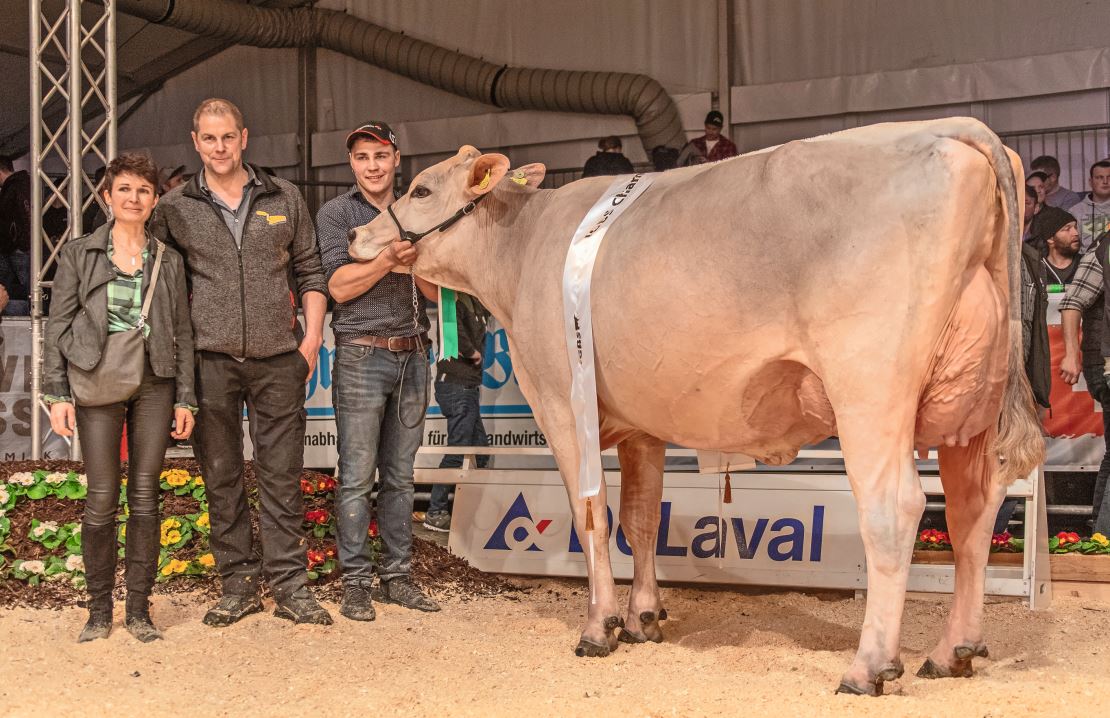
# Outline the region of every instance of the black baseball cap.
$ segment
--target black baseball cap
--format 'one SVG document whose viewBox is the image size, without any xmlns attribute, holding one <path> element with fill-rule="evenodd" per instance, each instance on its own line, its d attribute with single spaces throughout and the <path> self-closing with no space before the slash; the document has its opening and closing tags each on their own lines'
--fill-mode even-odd
<svg viewBox="0 0 1110 718">
<path fill-rule="evenodd" d="M 706 115 L 704 124 L 718 127 L 722 127 L 724 123 L 723 114 L 717 110 L 712 110 Z"/>
<path fill-rule="evenodd" d="M 398 150 L 396 136 L 388 124 L 380 121 L 372 121 L 361 125 L 350 132 L 346 140 L 346 145 L 349 151 L 354 141 L 360 138 L 364 138 L 376 140 L 383 144 L 392 144 Z"/>
</svg>

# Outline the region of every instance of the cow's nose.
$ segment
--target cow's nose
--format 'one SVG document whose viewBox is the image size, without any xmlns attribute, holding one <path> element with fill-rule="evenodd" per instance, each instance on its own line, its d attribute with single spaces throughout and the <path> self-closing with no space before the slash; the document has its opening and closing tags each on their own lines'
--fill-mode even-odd
<svg viewBox="0 0 1110 718">
<path fill-rule="evenodd" d="M 356 229 L 350 229 L 347 234 L 348 240 L 351 244 L 355 241 L 357 234 Z"/>
</svg>

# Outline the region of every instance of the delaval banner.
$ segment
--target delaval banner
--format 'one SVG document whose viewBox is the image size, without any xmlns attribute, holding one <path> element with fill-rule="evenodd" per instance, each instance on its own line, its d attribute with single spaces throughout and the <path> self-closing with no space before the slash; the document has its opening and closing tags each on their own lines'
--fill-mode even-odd
<svg viewBox="0 0 1110 718">
<path fill-rule="evenodd" d="M 861 589 L 866 583 L 863 545 L 859 533 L 855 503 L 844 475 L 733 475 L 739 501 L 721 505 L 716 482 L 692 473 L 665 474 L 660 528 L 653 547 L 659 580 L 672 581 Z M 449 548 L 483 571 L 530 575 L 585 576 L 586 566 L 579 539 L 573 528 L 567 494 L 557 472 L 513 472 L 512 484 L 494 481 L 456 486 L 455 508 Z M 615 578 L 630 579 L 633 572 L 632 551 L 620 523 L 619 474 L 606 472 L 610 533 L 609 549 Z"/>
</svg>

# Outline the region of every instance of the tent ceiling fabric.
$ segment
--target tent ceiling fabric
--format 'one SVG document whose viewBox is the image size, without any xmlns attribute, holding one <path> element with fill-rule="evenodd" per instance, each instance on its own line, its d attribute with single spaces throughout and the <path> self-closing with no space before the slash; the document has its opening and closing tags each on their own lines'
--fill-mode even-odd
<svg viewBox="0 0 1110 718">
<path fill-rule="evenodd" d="M 1028 58 L 1034 66 L 1046 54 L 1082 58 L 1085 51 L 1106 47 L 1105 28 L 1110 26 L 1110 3 L 1085 0 L 980 0 L 937 0 L 925 4 L 917 0 L 731 0 L 732 85 L 737 119 L 770 123 L 781 112 L 796 117 L 806 113 L 808 93 L 815 93 L 811 115 L 837 111 L 834 79 L 872 75 L 895 88 L 902 72 L 988 63 L 1006 72 L 986 78 L 998 84 L 991 97 L 1011 97 L 1077 90 L 1076 83 L 1057 87 L 1051 77 L 1028 84 L 1014 58 Z M 346 12 L 398 31 L 500 64 L 643 73 L 656 79 L 674 96 L 706 97 L 717 89 L 717 0 L 613 0 L 608 2 L 531 0 L 321 0 L 315 7 Z M 141 85 L 161 88 L 121 126 L 121 147 L 163 147 L 187 143 L 188 115 L 199 98 L 224 93 L 244 106 L 256 138 L 296 134 L 296 51 L 236 47 L 219 52 L 222 43 L 119 15 L 121 96 Z M 442 129 L 450 118 L 484 116 L 498 109 L 431 88 L 328 51 L 318 52 L 317 139 L 375 116 Z M 0 152 L 26 149 L 28 115 L 27 0 L 0 1 L 0 89 L 6 101 L 0 105 Z M 1080 84 L 1088 87 L 1109 86 L 1101 59 Z M 680 104 L 686 130 L 697 130 L 696 113 Z M 302 5 L 304 0 L 269 0 L 272 7 Z M 894 107 L 913 105 L 913 96 L 895 98 Z M 869 92 L 852 81 L 849 96 Z M 779 91 L 793 94 L 770 102 Z M 509 117 L 498 120 L 503 132 Z M 903 95 L 917 92 L 908 84 Z"/>
</svg>

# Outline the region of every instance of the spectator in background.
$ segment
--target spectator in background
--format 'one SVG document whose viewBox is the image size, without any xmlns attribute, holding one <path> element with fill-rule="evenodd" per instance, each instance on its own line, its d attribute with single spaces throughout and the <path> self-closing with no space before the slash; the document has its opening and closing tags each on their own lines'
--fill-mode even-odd
<svg viewBox="0 0 1110 718">
<path fill-rule="evenodd" d="M 1069 213 L 1058 208 L 1049 206 L 1044 209 L 1035 224 L 1039 233 L 1038 240 L 1046 246 L 1047 250 L 1041 261 L 1044 266 L 1046 283 L 1050 288 L 1055 286 L 1060 288 L 1055 291 L 1062 291 L 1064 285 L 1071 283 L 1079 264 L 1079 236 L 1076 219 Z"/>
<path fill-rule="evenodd" d="M 622 142 L 618 136 L 609 136 L 599 139 L 598 144 L 599 151 L 587 160 L 583 168 L 582 178 L 598 176 L 630 174 L 635 172 L 633 165 L 622 152 Z"/>
<path fill-rule="evenodd" d="M 489 313 L 474 297 L 460 293 L 456 303 L 459 357 L 451 359 L 441 359 L 437 364 L 437 373 L 434 388 L 436 400 L 448 423 L 448 446 L 488 446 L 488 438 L 481 418 L 479 394 L 482 381 L 483 353 Z M 445 484 L 435 484 L 432 489 L 429 506 L 423 525 L 430 530 L 445 532 L 450 530 L 451 517 L 449 495 L 453 487 Z M 462 455 L 444 455 L 439 468 L 461 468 Z M 486 468 L 489 456 L 478 456 L 477 461 L 478 468 Z"/>
<path fill-rule="evenodd" d="M 680 149 L 660 145 L 653 148 L 651 152 L 653 167 L 656 172 L 662 172 L 677 167 L 677 161 L 680 153 Z"/>
<path fill-rule="evenodd" d="M 165 194 L 176 187 L 185 183 L 189 178 L 185 171 L 185 165 L 180 165 L 171 171 L 162 182 L 160 194 Z"/>
<path fill-rule="evenodd" d="M 1048 294 L 1045 278 L 1046 270 L 1040 254 L 1032 244 L 1022 243 L 1021 281 L 1022 292 L 1020 300 L 1024 364 L 1035 402 L 1041 407 L 1048 408 L 1051 384 L 1050 352 L 1046 317 L 1048 304 Z M 993 531 L 997 534 L 1005 531 L 1020 500 L 1015 497 L 1004 500 L 998 511 Z"/>
<path fill-rule="evenodd" d="M 1036 204 L 1034 214 L 1038 213 L 1045 205 L 1045 197 L 1046 193 L 1045 186 L 1046 174 L 1040 171 L 1036 171 L 1029 174 L 1026 179 L 1026 186 L 1031 187 L 1035 190 L 1036 198 Z"/>
<path fill-rule="evenodd" d="M 31 210 L 31 181 L 27 170 L 15 171 L 12 158 L 8 156 L 0 156 L 0 278 L 9 298 L 3 313 L 10 315 L 25 315 L 29 314 L 30 264 Z"/>
<path fill-rule="evenodd" d="M 705 134 L 688 142 L 682 151 L 677 161 L 677 166 L 687 166 L 726 159 L 738 155 L 738 150 L 735 144 L 721 133 L 724 122 L 722 113 L 716 110 L 712 110 L 707 115 L 704 122 Z"/>
<path fill-rule="evenodd" d="M 1110 159 L 1095 162 L 1090 168 L 1089 177 L 1091 192 L 1067 210 L 1077 218 L 1081 241 L 1081 249 L 1084 253 L 1090 250 L 1094 240 L 1110 228 Z"/>
<path fill-rule="evenodd" d="M 1055 157 L 1046 155 L 1035 158 L 1030 165 L 1031 171 L 1044 173 L 1045 191 L 1043 202 L 1047 205 L 1066 209 L 1071 207 L 1081 199 L 1081 195 L 1060 185 L 1059 181 L 1061 169 L 1058 161 Z"/>
<path fill-rule="evenodd" d="M 82 215 L 82 228 L 83 234 L 88 234 L 107 222 L 108 218 L 104 208 L 95 196 L 93 201 L 86 207 Z M 101 167 L 94 173 L 94 186 L 100 186 L 105 173 L 105 168 Z"/>
<path fill-rule="evenodd" d="M 1033 187 L 1027 184 L 1025 188 L 1026 196 L 1024 206 L 1023 229 L 1022 238 L 1024 243 L 1029 243 L 1032 239 L 1032 231 L 1031 227 L 1033 220 L 1039 209 L 1037 201 L 1037 192 Z"/>
<path fill-rule="evenodd" d="M 1102 409 L 1105 449 L 1095 482 L 1092 503 L 1094 529 L 1105 534 L 1110 532 L 1110 504 L 1107 500 L 1106 484 L 1110 471 L 1110 393 L 1105 376 L 1107 351 L 1103 347 L 1102 337 L 1106 331 L 1104 313 L 1106 279 L 1103 268 L 1108 259 L 1108 234 L 1104 233 L 1097 240 L 1092 251 L 1083 256 L 1072 283 L 1068 285 L 1060 309 L 1064 346 L 1064 355 L 1060 368 L 1061 378 L 1068 384 L 1075 384 L 1082 373 L 1089 393 Z"/>
</svg>

